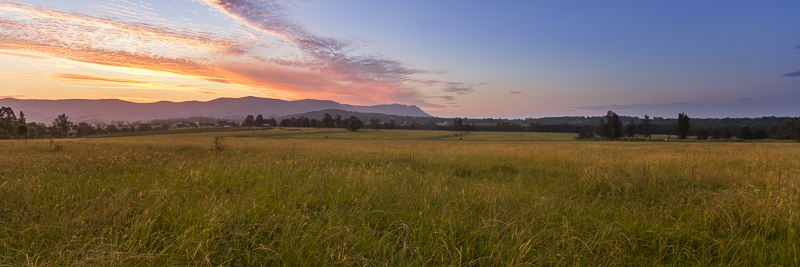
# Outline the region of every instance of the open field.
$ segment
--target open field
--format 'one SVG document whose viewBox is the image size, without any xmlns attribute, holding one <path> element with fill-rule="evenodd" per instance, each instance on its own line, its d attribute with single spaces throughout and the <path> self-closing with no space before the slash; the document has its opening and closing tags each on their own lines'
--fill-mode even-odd
<svg viewBox="0 0 800 267">
<path fill-rule="evenodd" d="M 274 129 L 64 140 L 0 141 L 0 266 L 128 265 L 145 266 L 200 265 L 248 266 L 257 265 L 326 266 L 332 265 L 425 266 L 453 265 L 474 266 L 738 265 L 743 266 L 799 266 L 800 144 L 795 142 L 631 142 L 573 141 L 575 134 L 523 133 L 467 133 L 428 131 L 373 131 L 313 130 L 293 131 Z M 212 136 L 223 136 L 223 146 L 212 152 Z"/>
</svg>

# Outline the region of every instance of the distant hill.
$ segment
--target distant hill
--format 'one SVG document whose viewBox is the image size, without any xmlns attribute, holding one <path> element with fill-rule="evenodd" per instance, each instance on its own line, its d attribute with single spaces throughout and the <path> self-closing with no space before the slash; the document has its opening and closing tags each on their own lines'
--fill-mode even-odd
<svg viewBox="0 0 800 267">
<path fill-rule="evenodd" d="M 205 102 L 199 101 L 176 102 L 136 103 L 113 99 L 101 100 L 25 100 L 8 98 L 0 100 L 0 106 L 11 107 L 17 113 L 23 110 L 29 122 L 35 122 L 48 123 L 55 119 L 58 114 L 66 113 L 71 121 L 81 122 L 146 121 L 161 119 L 196 117 L 211 117 L 238 120 L 244 119 L 246 115 L 255 115 L 262 114 L 265 118 L 278 117 L 315 111 L 335 109 L 354 112 L 390 114 L 399 116 L 420 117 L 431 117 L 418 107 L 398 104 L 367 106 L 357 106 L 324 100 L 308 100 L 288 101 L 276 99 L 252 97 L 243 98 L 222 98 Z"/>
</svg>

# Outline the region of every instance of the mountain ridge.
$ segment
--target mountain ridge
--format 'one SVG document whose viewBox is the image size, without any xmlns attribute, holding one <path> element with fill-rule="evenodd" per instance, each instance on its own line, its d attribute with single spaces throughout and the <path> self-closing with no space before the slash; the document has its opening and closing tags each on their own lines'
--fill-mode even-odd
<svg viewBox="0 0 800 267">
<path fill-rule="evenodd" d="M 362 106 L 343 104 L 334 101 L 309 99 L 290 101 L 277 99 L 253 97 L 238 98 L 219 98 L 208 101 L 186 101 L 182 102 L 162 101 L 150 103 L 137 103 L 116 99 L 72 99 L 58 100 L 24 99 L 5 98 L 0 100 L 0 105 L 10 107 L 16 112 L 24 112 L 29 122 L 48 123 L 62 113 L 67 115 L 73 121 L 82 121 L 95 123 L 102 122 L 124 121 L 128 122 L 198 116 L 213 117 L 238 120 L 243 119 L 248 115 L 256 115 L 261 114 L 265 117 L 277 117 L 329 109 L 337 109 L 365 113 L 380 113 L 400 116 L 427 117 L 432 117 L 415 105 L 390 104 L 367 106 Z"/>
</svg>

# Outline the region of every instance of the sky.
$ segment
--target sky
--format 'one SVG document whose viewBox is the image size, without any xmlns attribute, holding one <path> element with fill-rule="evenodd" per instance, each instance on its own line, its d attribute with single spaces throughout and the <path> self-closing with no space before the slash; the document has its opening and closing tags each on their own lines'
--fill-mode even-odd
<svg viewBox="0 0 800 267">
<path fill-rule="evenodd" d="M 610 109 L 622 115 L 676 117 L 681 111 L 694 118 L 726 117 L 800 116 L 800 1 L 503 1 L 427 0 L 385 1 L 363 0 L 45 0 L 0 0 L 0 98 L 35 99 L 118 99 L 135 102 L 184 101 L 253 96 L 289 100 L 320 99 L 355 105 L 399 104 L 416 105 L 433 116 L 483 118 L 531 118 L 555 116 L 600 116 Z"/>
</svg>

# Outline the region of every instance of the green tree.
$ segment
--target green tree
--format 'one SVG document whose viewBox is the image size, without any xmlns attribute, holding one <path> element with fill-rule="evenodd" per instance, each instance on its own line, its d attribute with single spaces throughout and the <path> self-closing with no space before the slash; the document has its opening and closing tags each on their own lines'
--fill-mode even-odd
<svg viewBox="0 0 800 267">
<path fill-rule="evenodd" d="M 346 129 L 355 132 L 359 130 L 363 125 L 363 122 L 355 116 L 351 116 L 351 117 L 347 119 L 344 121 Z"/>
<path fill-rule="evenodd" d="M 690 128 L 689 118 L 686 114 L 682 113 L 679 113 L 678 120 L 676 127 L 676 133 L 678 137 L 678 139 L 686 139 L 689 133 L 691 126 Z"/>
</svg>

